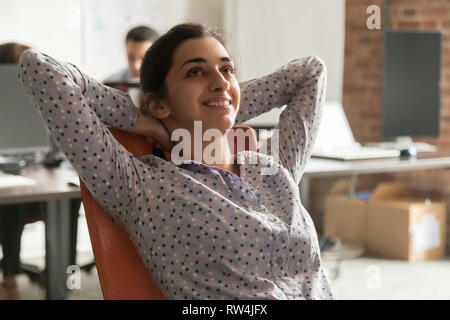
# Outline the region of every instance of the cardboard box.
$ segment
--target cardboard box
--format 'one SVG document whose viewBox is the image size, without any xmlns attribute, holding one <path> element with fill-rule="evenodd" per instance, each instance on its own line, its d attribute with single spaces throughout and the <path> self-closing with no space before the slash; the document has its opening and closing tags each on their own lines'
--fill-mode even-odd
<svg viewBox="0 0 450 320">
<path fill-rule="evenodd" d="M 446 233 L 446 206 L 444 202 L 427 199 L 413 194 L 405 184 L 384 184 L 377 188 L 370 199 L 368 208 L 366 248 L 369 252 L 390 258 L 403 259 L 411 262 L 441 258 L 445 255 Z"/>
<path fill-rule="evenodd" d="M 328 198 L 326 201 L 324 215 L 324 234 L 327 236 L 336 236 L 340 238 L 345 242 L 366 246 L 366 236 L 367 214 L 368 207 L 366 201 L 365 201 L 344 196 L 334 196 Z"/>
<path fill-rule="evenodd" d="M 343 241 L 358 244 L 364 246 L 367 252 L 389 258 L 404 259 L 411 262 L 425 260 L 436 259 L 444 256 L 446 240 L 446 204 L 440 201 L 432 201 L 409 190 L 407 185 L 396 183 L 385 183 L 377 186 L 367 201 L 351 198 L 347 196 L 334 194 L 326 200 L 324 216 L 324 235 L 340 237 Z"/>
<path fill-rule="evenodd" d="M 336 236 L 347 242 L 364 246 L 365 248 L 366 242 L 367 210 L 367 202 L 356 198 L 351 198 L 348 194 L 351 187 L 351 183 L 349 179 L 339 179 L 333 186 L 330 191 L 328 196 L 325 201 L 323 223 L 323 231 L 326 236 Z"/>
</svg>

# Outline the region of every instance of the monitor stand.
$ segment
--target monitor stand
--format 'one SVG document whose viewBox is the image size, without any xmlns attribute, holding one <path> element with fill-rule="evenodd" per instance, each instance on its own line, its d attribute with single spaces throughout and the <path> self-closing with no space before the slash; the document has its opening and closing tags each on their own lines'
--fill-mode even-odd
<svg viewBox="0 0 450 320">
<path fill-rule="evenodd" d="M 26 166 L 26 162 L 25 160 L 11 157 L 1 156 L 0 154 L 0 171 L 1 171 L 12 174 L 20 174 L 20 171 Z"/>
<path fill-rule="evenodd" d="M 48 152 L 42 162 L 43 165 L 47 168 L 52 168 L 59 167 L 62 162 L 64 161 L 64 157 L 61 156 L 61 154 L 54 152 Z"/>
</svg>

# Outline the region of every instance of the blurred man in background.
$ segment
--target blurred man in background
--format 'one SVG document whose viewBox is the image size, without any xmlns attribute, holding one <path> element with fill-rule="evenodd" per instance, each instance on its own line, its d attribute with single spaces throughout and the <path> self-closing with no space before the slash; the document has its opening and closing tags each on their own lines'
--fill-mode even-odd
<svg viewBox="0 0 450 320">
<path fill-rule="evenodd" d="M 143 57 L 148 49 L 159 36 L 158 32 L 151 28 L 146 26 L 138 26 L 129 31 L 126 36 L 125 42 L 128 64 L 128 68 L 120 71 L 112 75 L 105 79 L 104 83 L 121 82 L 126 83 L 139 82 L 139 73 Z"/>
</svg>

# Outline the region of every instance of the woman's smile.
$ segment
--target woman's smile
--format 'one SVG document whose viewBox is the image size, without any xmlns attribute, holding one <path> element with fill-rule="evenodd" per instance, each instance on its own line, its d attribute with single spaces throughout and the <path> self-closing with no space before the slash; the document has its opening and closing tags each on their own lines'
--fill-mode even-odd
<svg viewBox="0 0 450 320">
<path fill-rule="evenodd" d="M 202 102 L 202 106 L 203 105 L 210 109 L 219 110 L 232 110 L 233 106 L 232 100 L 230 98 L 224 97 L 219 97 L 215 98 L 212 98 Z"/>
</svg>

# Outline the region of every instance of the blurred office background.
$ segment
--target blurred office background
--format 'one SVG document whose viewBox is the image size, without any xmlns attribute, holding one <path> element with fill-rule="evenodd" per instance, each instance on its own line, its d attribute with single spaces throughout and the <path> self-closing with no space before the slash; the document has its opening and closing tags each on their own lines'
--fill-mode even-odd
<svg viewBox="0 0 450 320">
<path fill-rule="evenodd" d="M 175 24 L 187 21 L 201 22 L 224 29 L 238 67 L 240 79 L 245 80 L 264 75 L 292 59 L 312 55 L 319 55 L 326 63 L 328 70 L 327 101 L 341 103 L 354 136 L 358 142 L 383 141 L 382 123 L 383 91 L 383 42 L 385 30 L 428 30 L 442 32 L 441 101 L 438 137 L 415 137 L 416 141 L 423 141 L 437 146 L 440 151 L 450 151 L 450 3 L 446 1 L 424 0 L 394 0 L 388 1 L 370 0 L 129 0 L 125 2 L 120 0 L 0 0 L 0 42 L 17 41 L 79 66 L 83 71 L 100 80 L 118 69 L 126 66 L 124 39 L 126 33 L 133 25 L 146 24 L 163 33 Z M 328 266 L 339 297 L 350 299 L 450 298 L 447 291 L 450 281 L 444 270 L 450 266 L 448 259 L 410 264 L 404 261 L 365 256 L 340 262 L 338 268 L 334 261 L 325 262 Z M 383 181 L 400 181 L 426 192 L 439 194 L 450 210 L 450 170 L 436 169 L 362 176 L 357 181 L 362 186 L 373 186 Z M 319 235 L 323 232 L 324 202 L 340 178 L 329 177 L 311 179 L 309 209 Z M 38 259 L 44 255 L 43 225 L 39 222 L 26 228 L 22 254 L 25 259 Z M 72 298 L 102 298 L 95 271 L 85 275 L 89 292 L 75 292 Z M 81 215 L 78 247 L 82 259 L 89 261 L 92 256 L 85 221 Z M 366 10 L 371 5 L 377 5 L 381 10 L 381 28 L 370 30 L 366 23 L 369 16 Z M 30 290 L 29 299 L 39 299 L 39 291 L 23 278 L 22 286 Z M 367 285 L 368 277 L 380 273 L 382 284 L 374 288 Z M 273 111 L 267 119 L 276 119 L 280 112 Z M 440 280 L 431 280 L 438 276 Z"/>
</svg>

